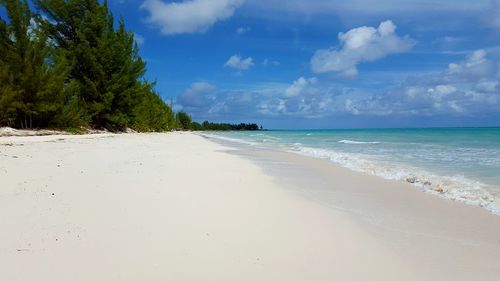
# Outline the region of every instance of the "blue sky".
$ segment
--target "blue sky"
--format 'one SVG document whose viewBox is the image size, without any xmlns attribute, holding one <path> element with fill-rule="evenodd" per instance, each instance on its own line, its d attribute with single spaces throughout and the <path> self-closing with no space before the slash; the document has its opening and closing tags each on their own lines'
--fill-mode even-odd
<svg viewBox="0 0 500 281">
<path fill-rule="evenodd" d="M 157 80 L 156 89 L 166 101 L 173 101 L 177 110 L 186 110 L 198 121 L 257 122 L 268 128 L 424 127 L 435 126 L 500 126 L 500 2 L 485 0 L 472 1 L 466 0 L 347 0 L 189 0 L 177 1 L 155 0 L 108 0 L 115 17 L 123 16 L 129 29 L 136 34 L 142 56 L 148 63 L 147 79 Z"/>
</svg>

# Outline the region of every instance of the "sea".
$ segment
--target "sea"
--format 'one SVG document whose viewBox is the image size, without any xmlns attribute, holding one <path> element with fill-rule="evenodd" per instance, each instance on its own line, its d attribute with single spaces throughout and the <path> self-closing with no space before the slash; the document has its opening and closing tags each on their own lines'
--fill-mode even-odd
<svg viewBox="0 0 500 281">
<path fill-rule="evenodd" d="M 468 204 L 480 206 L 500 216 L 500 128 L 426 128 L 424 129 L 353 129 L 331 130 L 282 130 L 218 132 L 202 133 L 207 136 L 248 145 L 291 152 L 311 157 L 322 158 L 352 170 L 377 176 L 388 179 L 406 182 L 426 192 Z"/>
</svg>

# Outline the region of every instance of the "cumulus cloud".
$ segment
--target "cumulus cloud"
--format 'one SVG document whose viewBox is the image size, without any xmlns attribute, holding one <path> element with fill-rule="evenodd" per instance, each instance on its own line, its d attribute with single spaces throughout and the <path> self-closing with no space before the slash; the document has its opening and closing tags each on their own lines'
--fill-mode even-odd
<svg viewBox="0 0 500 281">
<path fill-rule="evenodd" d="M 362 100 L 350 107 L 367 114 L 386 115 L 394 114 L 432 116 L 442 114 L 474 116 L 488 114 L 500 114 L 500 74 L 498 62 L 489 58 L 484 50 L 478 50 L 469 55 L 464 61 L 449 64 L 448 68 L 438 73 L 410 77 L 398 87 L 389 91 L 383 95 L 372 96 L 368 99 Z"/>
<path fill-rule="evenodd" d="M 299 78 L 293 82 L 293 84 L 288 87 L 285 91 L 285 96 L 288 97 L 294 97 L 299 95 L 309 86 L 316 84 L 318 80 L 315 77 L 311 78 L 307 78 L 301 77 Z"/>
<path fill-rule="evenodd" d="M 246 119 L 278 119 L 291 118 L 314 119 L 327 118 L 333 116 L 356 116 L 360 118 L 380 118 L 456 116 L 462 118 L 472 118 L 484 116 L 500 116 L 500 75 L 499 62 L 491 58 L 486 51 L 478 50 L 466 56 L 464 60 L 450 64 L 440 72 L 407 77 L 399 86 L 369 92 L 365 89 L 350 88 L 315 78 L 300 77 L 289 83 L 260 84 L 251 89 L 240 90 L 218 89 L 213 85 L 205 83 L 194 83 L 178 98 L 178 102 L 185 107 L 189 107 L 195 118 L 202 119 L 220 119 L 231 120 L 235 117 Z"/>
<path fill-rule="evenodd" d="M 147 0 L 141 5 L 141 9 L 146 10 L 149 14 L 147 21 L 159 27 L 162 33 L 167 35 L 187 33 L 201 33 L 205 32 L 209 29 L 217 22 L 230 18 L 234 14 L 235 10 L 243 4 L 244 0 L 185 0 L 181 2 L 172 2 L 166 3 L 161 0 Z"/>
<path fill-rule="evenodd" d="M 338 89 L 325 85 L 321 85 L 318 79 L 314 77 L 308 78 L 300 77 L 289 84 L 279 85 L 275 85 L 271 91 L 256 92 L 254 105 L 257 113 L 261 116 L 274 118 L 285 117 L 293 117 L 311 119 L 315 119 L 327 116 L 336 111 L 338 107 L 334 104 L 335 98 L 339 93 Z"/>
<path fill-rule="evenodd" d="M 327 86 L 322 86 L 318 85 L 319 81 L 315 78 L 307 78 L 301 77 L 289 84 L 276 83 L 270 84 L 262 84 L 253 89 L 239 90 L 229 90 L 219 89 L 212 91 L 215 87 L 211 87 L 209 91 L 202 91 L 203 95 L 198 91 L 193 91 L 193 85 L 188 89 L 178 98 L 178 102 L 185 107 L 189 107 L 189 112 L 192 113 L 194 118 L 198 120 L 209 119 L 219 119 L 234 120 L 235 117 L 244 119 L 261 118 L 280 118 L 284 117 L 313 118 L 320 118 L 332 113 L 335 107 L 333 104 L 336 90 Z M 195 98 L 192 97 L 192 92 L 196 92 Z"/>
<path fill-rule="evenodd" d="M 413 47 L 415 41 L 408 37 L 400 37 L 395 33 L 396 27 L 391 20 L 381 22 L 377 28 L 364 26 L 352 29 L 345 33 L 339 33 L 338 38 L 340 42 L 340 47 L 318 50 L 311 59 L 311 69 L 316 73 L 335 72 L 344 76 L 354 76 L 358 74 L 357 65 L 362 62 L 367 62 L 377 60 L 392 54 L 407 52 Z"/>
<path fill-rule="evenodd" d="M 487 54 L 485 50 L 477 50 L 468 57 L 466 61 L 459 63 L 453 63 L 449 64 L 449 65 L 446 77 L 449 79 L 457 79 L 464 80 L 462 79 L 474 80 L 478 78 L 490 76 L 497 72 L 497 62 L 487 59 Z"/>
<path fill-rule="evenodd" d="M 251 57 L 245 58 L 247 59 L 243 59 L 238 55 L 232 55 L 228 60 L 224 65 L 224 66 L 229 67 L 240 70 L 247 70 L 254 65 L 253 60 Z"/>
</svg>

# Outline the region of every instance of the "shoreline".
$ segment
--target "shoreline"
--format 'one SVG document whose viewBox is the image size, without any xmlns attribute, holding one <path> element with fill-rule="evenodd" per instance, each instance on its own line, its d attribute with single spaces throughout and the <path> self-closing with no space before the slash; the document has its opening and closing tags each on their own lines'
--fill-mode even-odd
<svg viewBox="0 0 500 281">
<path fill-rule="evenodd" d="M 0 175 L 4 184 L 0 191 L 0 220 L 6 223 L 0 235 L 0 261 L 7 269 L 1 274 L 8 280 L 242 280 L 495 280 L 500 274 L 500 218 L 477 207 L 463 205 L 374 177 L 367 177 L 321 160 L 289 153 L 239 147 L 209 140 L 187 131 L 163 134 L 140 134 L 34 137 L 11 140 L 11 145 L 0 145 Z"/>
<path fill-rule="evenodd" d="M 459 171 L 450 171 L 446 174 L 430 170 L 426 167 L 401 163 L 395 165 L 393 161 L 386 162 L 371 158 L 366 155 L 360 154 L 350 151 L 344 151 L 332 148 L 326 148 L 304 145 L 300 142 L 295 143 L 289 142 L 267 142 L 267 139 L 247 139 L 236 136 L 215 134 L 208 132 L 200 134 L 213 139 L 220 140 L 229 145 L 235 144 L 261 148 L 267 150 L 275 150 L 318 159 L 325 159 L 335 165 L 363 174 L 411 185 L 414 189 L 464 204 L 481 207 L 496 215 L 500 215 L 500 188 L 490 182 L 484 182 L 480 179 L 465 176 Z M 380 141 L 371 142 L 342 139 L 338 143 L 353 145 L 381 145 Z M 275 138 L 271 134 L 268 138 Z"/>
<path fill-rule="evenodd" d="M 235 148 L 231 153 L 250 160 L 262 167 L 263 171 L 274 178 L 280 187 L 297 194 L 306 199 L 332 209 L 346 213 L 349 217 L 411 264 L 425 265 L 429 275 L 426 280 L 470 280 L 479 279 L 475 273 L 462 271 L 481 268 L 486 272 L 491 270 L 491 275 L 482 276 L 488 280 L 496 280 L 500 275 L 500 265 L 496 261 L 500 260 L 500 217 L 486 209 L 479 206 L 466 204 L 417 189 L 409 183 L 387 179 L 353 170 L 322 158 L 317 158 L 284 151 L 259 147 L 208 137 L 212 141 Z"/>
</svg>

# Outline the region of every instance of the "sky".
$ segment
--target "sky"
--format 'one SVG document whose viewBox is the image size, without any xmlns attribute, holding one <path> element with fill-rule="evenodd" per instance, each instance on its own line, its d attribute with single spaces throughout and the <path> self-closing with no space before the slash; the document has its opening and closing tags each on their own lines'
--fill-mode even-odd
<svg viewBox="0 0 500 281">
<path fill-rule="evenodd" d="M 254 122 L 273 129 L 364 128 L 462 126 L 500 126 L 500 1 L 480 0 L 306 0 L 107 0 L 116 18 L 122 15 L 128 29 L 134 32 L 142 56 L 148 64 L 147 79 L 156 81 L 156 89 L 165 101 L 174 103 L 174 109 L 188 112 L 196 121 L 233 122 Z"/>
</svg>

